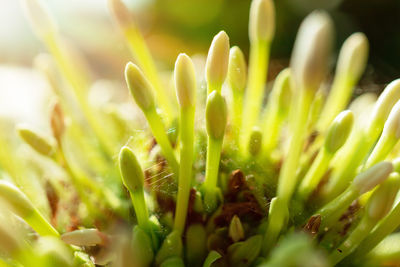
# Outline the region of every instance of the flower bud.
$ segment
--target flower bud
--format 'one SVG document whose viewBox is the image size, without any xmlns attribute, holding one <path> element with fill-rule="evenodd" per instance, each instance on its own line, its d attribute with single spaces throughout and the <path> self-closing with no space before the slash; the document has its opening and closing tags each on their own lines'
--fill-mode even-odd
<svg viewBox="0 0 400 267">
<path fill-rule="evenodd" d="M 271 92 L 271 94 L 273 94 L 274 99 L 276 99 L 278 106 L 280 109 L 279 111 L 284 113 L 287 112 L 290 106 L 291 101 L 290 101 L 292 94 L 291 86 L 290 82 L 291 78 L 291 71 L 288 67 L 279 73 L 275 80 L 273 88 Z"/>
<path fill-rule="evenodd" d="M 61 240 L 68 244 L 78 246 L 94 246 L 103 244 L 105 240 L 106 236 L 100 232 L 96 229 L 84 229 L 80 230 L 77 230 L 70 232 L 65 233 L 61 236 Z"/>
<path fill-rule="evenodd" d="M 384 130 L 383 128 L 382 136 L 388 136 L 389 138 L 393 138 L 396 140 L 400 138 L 400 99 L 394 106 L 390 112 L 388 117 L 384 125 Z"/>
<path fill-rule="evenodd" d="M 16 214 L 20 217 L 23 218 L 29 217 L 31 215 L 35 212 L 35 208 L 33 207 L 32 203 L 24 193 L 17 187 L 11 183 L 0 179 L 0 197 L 12 210 Z"/>
<path fill-rule="evenodd" d="M 196 89 L 196 84 L 195 71 L 193 63 L 189 56 L 185 54 L 180 54 L 176 60 L 174 73 L 176 93 L 178 102 L 182 108 L 190 107 L 195 105 Z"/>
<path fill-rule="evenodd" d="M 54 155 L 55 151 L 53 146 L 43 137 L 34 131 L 23 125 L 19 125 L 17 128 L 18 133 L 21 138 L 30 146 L 36 151 L 41 154 L 45 156 L 50 157 Z"/>
<path fill-rule="evenodd" d="M 262 243 L 262 235 L 255 235 L 244 241 L 235 243 L 228 248 L 229 262 L 234 266 L 247 266 L 253 262 L 259 254 L 261 249 Z"/>
<path fill-rule="evenodd" d="M 122 180 L 124 184 L 131 193 L 142 189 L 144 184 L 144 177 L 142 169 L 133 151 L 129 147 L 125 146 L 121 150 L 119 156 L 119 164 L 121 176 Z"/>
<path fill-rule="evenodd" d="M 378 221 L 388 214 L 391 209 L 394 202 L 400 186 L 400 175 L 394 171 L 390 175 L 386 181 L 385 181 L 374 191 L 367 204 L 367 215 L 372 219 Z"/>
<path fill-rule="evenodd" d="M 273 38 L 275 33 L 275 9 L 274 4 L 272 0 L 253 0 L 251 4 L 250 10 L 249 23 L 249 37 L 251 42 L 259 40 L 271 42 Z"/>
<path fill-rule="evenodd" d="M 393 170 L 393 166 L 391 162 L 385 161 L 376 164 L 370 168 L 356 176 L 352 184 L 359 192 L 360 195 L 365 193 L 371 190 L 376 186 L 386 180 L 389 175 Z"/>
<path fill-rule="evenodd" d="M 262 133 L 260 129 L 256 126 L 254 126 L 250 136 L 249 145 L 249 151 L 251 155 L 256 156 L 260 152 L 262 145 Z"/>
<path fill-rule="evenodd" d="M 171 257 L 181 257 L 183 252 L 183 246 L 180 233 L 177 231 L 173 231 L 165 238 L 163 243 L 156 256 L 156 264 L 159 265 L 165 261 L 167 259 Z"/>
<path fill-rule="evenodd" d="M 228 81 L 229 85 L 234 92 L 242 92 L 245 90 L 247 82 L 247 68 L 245 59 L 243 53 L 240 49 L 239 47 L 235 46 L 230 49 L 229 57 L 228 74 Z"/>
<path fill-rule="evenodd" d="M 229 55 L 229 37 L 224 31 L 220 31 L 214 38 L 209 49 L 206 64 L 206 80 L 209 86 L 208 90 L 209 94 L 212 90 L 220 90 L 220 89 L 226 78 L 228 69 Z"/>
<path fill-rule="evenodd" d="M 133 20 L 128 8 L 127 7 L 121 0 L 109 0 L 108 2 L 110 11 L 113 18 L 118 24 L 121 28 L 126 28 L 131 25 L 133 25 Z"/>
<path fill-rule="evenodd" d="M 353 81 L 358 81 L 365 69 L 368 57 L 368 53 L 369 47 L 368 40 L 364 34 L 360 32 L 353 34 L 345 40 L 341 48 L 338 60 L 336 72 L 340 75 L 344 75 Z"/>
<path fill-rule="evenodd" d="M 185 265 L 182 259 L 183 258 L 177 257 L 172 257 L 167 259 L 159 266 L 162 267 L 185 267 Z"/>
<path fill-rule="evenodd" d="M 65 130 L 65 128 L 64 115 L 59 102 L 57 102 L 59 101 L 55 102 L 52 108 L 50 120 L 51 129 L 54 137 L 59 143 L 61 142 L 61 138 Z"/>
<path fill-rule="evenodd" d="M 244 239 L 245 236 L 243 227 L 241 222 L 238 216 L 234 215 L 230 223 L 229 228 L 229 236 L 232 240 L 234 243 Z"/>
<path fill-rule="evenodd" d="M 223 96 L 217 91 L 212 91 L 214 92 L 210 93 L 207 99 L 206 112 L 206 122 L 207 134 L 211 137 L 218 140 L 223 138 L 225 132 L 225 128 L 227 123 L 227 108 L 225 100 Z"/>
<path fill-rule="evenodd" d="M 307 90 L 317 91 L 325 76 L 327 71 L 330 52 L 333 39 L 333 24 L 328 14 L 321 11 L 315 11 L 306 17 L 301 25 L 297 35 L 291 59 L 291 67 L 295 84 Z"/>
<path fill-rule="evenodd" d="M 192 224 L 187 228 L 185 241 L 186 245 L 186 259 L 189 266 L 193 266 L 205 258 L 207 251 L 206 244 L 207 246 L 207 234 L 205 228 L 202 224 Z"/>
<path fill-rule="evenodd" d="M 379 97 L 375 105 L 371 115 L 370 124 L 368 130 L 367 128 L 367 133 L 374 137 L 378 137 L 390 112 L 395 104 L 400 98 L 400 79 L 392 81 L 389 85 L 387 85 L 382 93 Z"/>
<path fill-rule="evenodd" d="M 129 89 L 135 101 L 140 108 L 144 111 L 148 110 L 155 107 L 155 105 L 152 86 L 146 78 L 141 70 L 133 63 L 129 62 L 126 66 L 125 71 L 125 78 Z"/>
<path fill-rule="evenodd" d="M 349 110 L 345 110 L 338 114 L 338 115 L 331 124 L 328 130 L 327 135 L 325 142 L 325 148 L 330 154 L 334 154 L 346 141 L 351 131 L 353 125 L 354 119 L 353 112 Z"/>
<path fill-rule="evenodd" d="M 39 37 L 43 39 L 47 38 L 57 32 L 57 28 L 55 22 L 46 6 L 39 0 L 22 0 L 22 4 L 25 14 L 30 22 L 31 25 L 34 31 Z"/>
</svg>

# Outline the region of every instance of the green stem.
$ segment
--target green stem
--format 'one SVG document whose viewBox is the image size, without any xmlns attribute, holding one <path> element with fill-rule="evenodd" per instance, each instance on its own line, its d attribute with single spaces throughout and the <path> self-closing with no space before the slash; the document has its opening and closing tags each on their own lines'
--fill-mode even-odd
<svg viewBox="0 0 400 267">
<path fill-rule="evenodd" d="M 152 132 L 157 142 L 161 148 L 163 154 L 175 175 L 178 175 L 179 171 L 179 165 L 177 161 L 172 147 L 167 135 L 165 131 L 164 124 L 160 116 L 157 112 L 155 108 L 148 109 L 144 113 L 149 124 Z"/>
<path fill-rule="evenodd" d="M 347 239 L 336 249 L 329 255 L 330 262 L 334 265 L 338 263 L 348 255 L 353 252 L 356 247 L 361 243 L 376 224 L 376 222 L 370 219 L 365 215 L 363 218 Z"/>
<path fill-rule="evenodd" d="M 375 146 L 372 152 L 368 158 L 364 167 L 363 168 L 364 170 L 369 168 L 379 162 L 385 159 L 387 155 L 391 152 L 393 148 L 396 144 L 398 140 L 395 136 L 390 136 L 384 135 L 386 136 L 381 136 L 381 137 L 378 142 Z"/>
<path fill-rule="evenodd" d="M 279 114 L 278 106 L 276 104 L 269 101 L 264 112 L 263 120 L 264 122 L 263 132 L 265 135 L 262 142 L 263 148 L 263 152 L 262 150 L 263 155 L 269 155 L 276 147 L 278 143 L 279 139 L 280 130 L 282 125 L 283 119 Z"/>
<path fill-rule="evenodd" d="M 238 90 L 233 90 L 233 97 L 232 118 L 232 124 L 231 126 L 235 141 L 237 146 L 239 146 L 240 142 L 240 131 L 242 124 L 243 101 L 243 92 L 239 92 Z"/>
<path fill-rule="evenodd" d="M 190 189 L 192 177 L 192 170 L 194 150 L 194 120 L 195 110 L 192 106 L 188 108 L 181 108 L 180 115 L 180 122 L 179 126 L 180 136 L 180 159 L 179 182 L 179 186 L 177 198 L 176 210 L 174 226 L 174 230 L 178 230 L 181 234 L 184 231 L 188 206 Z"/>
<path fill-rule="evenodd" d="M 242 126 L 242 138 L 241 136 L 242 151 L 247 151 L 247 147 L 252 127 L 258 124 L 259 116 L 263 100 L 265 84 L 267 77 L 269 56 L 270 52 L 270 42 L 259 40 L 251 43 L 249 64 L 248 87 L 245 94 L 243 116 L 244 120 Z"/>
<path fill-rule="evenodd" d="M 397 204 L 390 212 L 377 226 L 366 238 L 360 245 L 355 252 L 354 255 L 357 258 L 364 256 L 375 247 L 387 236 L 397 229 L 400 225 L 400 203 Z"/>
<path fill-rule="evenodd" d="M 43 216 L 39 211 L 35 209 L 31 215 L 26 217 L 25 219 L 27 222 L 39 235 L 44 236 L 52 236 L 59 237 L 59 233 L 58 232 Z"/>
<path fill-rule="evenodd" d="M 207 155 L 206 168 L 206 173 L 205 177 L 204 186 L 206 191 L 210 191 L 217 187 L 220 158 L 222 147 L 223 140 L 217 140 L 211 137 L 208 137 Z"/>
<path fill-rule="evenodd" d="M 148 209 L 147 208 L 145 201 L 143 188 L 140 189 L 134 192 L 130 192 L 130 194 L 132 202 L 135 212 L 138 223 L 138 225 L 142 228 L 147 231 L 151 231 L 150 226 Z"/>
<path fill-rule="evenodd" d="M 299 196 L 303 200 L 307 200 L 312 192 L 317 186 L 323 176 L 329 167 L 329 163 L 333 155 L 329 153 L 325 150 L 327 149 L 322 148 L 315 159 L 303 180 L 301 182 L 298 191 Z"/>
</svg>

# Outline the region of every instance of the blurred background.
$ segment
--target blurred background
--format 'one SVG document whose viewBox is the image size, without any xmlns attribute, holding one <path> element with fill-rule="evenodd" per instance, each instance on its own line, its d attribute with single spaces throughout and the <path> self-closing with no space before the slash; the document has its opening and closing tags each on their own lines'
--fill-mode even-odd
<svg viewBox="0 0 400 267">
<path fill-rule="evenodd" d="M 365 32 L 370 42 L 370 55 L 368 67 L 360 83 L 362 89 L 368 91 L 379 91 L 384 85 L 400 76 L 400 0 L 280 0 L 276 2 L 277 29 L 271 52 L 271 64 L 269 76 L 272 80 L 276 73 L 288 64 L 296 32 L 302 19 L 314 9 L 325 9 L 332 15 L 336 28 L 336 54 L 346 37 L 357 31 Z M 249 46 L 247 30 L 250 0 L 124 0 L 131 10 L 147 42 L 160 69 L 171 70 L 178 53 L 185 52 L 190 55 L 199 54 L 206 54 L 212 37 L 223 28 L 230 37 L 231 45 L 239 45 L 247 55 Z M 37 119 L 33 110 L 40 109 L 41 93 L 47 92 L 43 81 L 31 70 L 33 58 L 39 53 L 46 51 L 44 46 L 34 35 L 20 7 L 20 1 L 0 0 L 0 96 L 0 114 L 7 114 L 16 109 L 31 120 Z M 131 57 L 120 33 L 112 23 L 108 9 L 106 0 L 44 0 L 56 19 L 62 34 L 80 50 L 89 63 L 95 78 L 122 80 L 124 66 Z M 336 57 L 332 58 L 333 70 Z"/>
</svg>

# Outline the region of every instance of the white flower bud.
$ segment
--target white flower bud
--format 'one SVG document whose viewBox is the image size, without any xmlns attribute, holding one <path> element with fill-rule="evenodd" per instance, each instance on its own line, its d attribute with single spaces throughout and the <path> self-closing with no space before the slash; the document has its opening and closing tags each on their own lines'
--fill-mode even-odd
<svg viewBox="0 0 400 267">
<path fill-rule="evenodd" d="M 153 93 L 153 89 L 151 85 L 144 75 L 142 71 L 133 63 L 129 62 L 126 66 L 125 71 L 125 78 L 129 89 L 135 101 L 140 108 L 144 111 L 155 107 L 155 105 Z"/>
<path fill-rule="evenodd" d="M 274 4 L 272 0 L 253 0 L 251 4 L 250 10 L 249 23 L 249 35 L 250 41 L 254 41 L 258 40 L 269 41 L 269 42 L 273 39 L 275 32 L 275 9 Z"/>
<path fill-rule="evenodd" d="M 174 75 L 175 81 L 175 85 L 178 102 L 181 107 L 187 107 L 196 105 L 195 104 L 196 90 L 196 84 L 195 71 L 193 63 L 189 56 L 185 54 L 180 54 L 177 59 L 175 65 Z"/>
<path fill-rule="evenodd" d="M 359 192 L 360 195 L 365 193 L 371 190 L 376 186 L 386 180 L 386 179 L 393 170 L 393 166 L 391 162 L 386 161 L 382 161 L 382 162 L 376 164 L 370 168 L 356 176 L 352 184 Z"/>
</svg>

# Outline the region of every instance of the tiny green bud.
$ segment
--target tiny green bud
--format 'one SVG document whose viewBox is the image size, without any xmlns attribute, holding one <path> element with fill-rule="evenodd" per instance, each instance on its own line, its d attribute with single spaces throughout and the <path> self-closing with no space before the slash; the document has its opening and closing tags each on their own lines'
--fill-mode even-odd
<svg viewBox="0 0 400 267">
<path fill-rule="evenodd" d="M 208 89 L 209 93 L 213 90 L 220 90 L 220 89 L 226 78 L 228 69 L 229 55 L 229 37 L 224 31 L 220 31 L 214 38 L 209 49 L 206 64 L 206 80 L 209 87 L 213 87 Z"/>
<path fill-rule="evenodd" d="M 327 135 L 325 142 L 325 148 L 329 153 L 334 154 L 340 148 L 341 148 L 346 141 L 351 131 L 353 125 L 354 119 L 353 112 L 349 110 L 345 110 L 338 114 L 338 115 L 331 124 L 328 130 Z"/>
<path fill-rule="evenodd" d="M 119 156 L 119 164 L 121 176 L 122 180 L 124 184 L 131 193 L 142 189 L 144 184 L 144 177 L 142 169 L 133 151 L 129 147 L 125 146 L 121 150 Z"/>
<path fill-rule="evenodd" d="M 390 175 L 386 181 L 385 181 L 374 191 L 367 204 L 367 214 L 372 220 L 378 221 L 388 214 L 391 209 L 394 202 L 400 186 L 400 175 L 394 171 Z"/>
<path fill-rule="evenodd" d="M 255 41 L 259 40 L 271 42 L 273 38 L 275 33 L 275 9 L 274 4 L 272 0 L 253 0 L 250 8 L 249 35 L 250 41 Z"/>
<path fill-rule="evenodd" d="M 249 151 L 251 155 L 256 156 L 260 152 L 262 145 L 262 133 L 260 129 L 256 126 L 254 126 L 250 136 L 249 145 Z"/>
<path fill-rule="evenodd" d="M 154 254 L 152 246 L 152 242 L 150 237 L 140 226 L 136 225 L 133 230 L 132 242 L 133 246 L 133 251 L 134 257 L 138 262 L 139 266 L 150 266 L 154 258 Z"/>
<path fill-rule="evenodd" d="M 225 100 L 223 96 L 217 91 L 212 91 L 214 92 L 210 93 L 207 99 L 206 110 L 206 122 L 207 134 L 211 137 L 218 140 L 223 138 L 225 132 L 225 128 L 227 123 L 227 108 Z"/>
<path fill-rule="evenodd" d="M 229 85 L 233 91 L 243 92 L 245 90 L 247 82 L 247 68 L 245 59 L 243 53 L 239 47 L 235 46 L 230 49 L 229 57 L 228 74 L 228 81 Z"/>
<path fill-rule="evenodd" d="M 337 73 L 346 76 L 353 81 L 358 81 L 364 71 L 367 62 L 368 54 L 369 47 L 368 40 L 364 34 L 360 32 L 353 34 L 345 40 L 341 49 L 340 52 L 337 65 Z"/>
<path fill-rule="evenodd" d="M 371 190 L 376 186 L 384 181 L 389 175 L 393 170 L 393 166 L 391 162 L 386 161 L 382 161 L 382 162 L 376 164 L 370 168 L 356 176 L 352 184 L 359 192 L 360 195 Z"/>
<path fill-rule="evenodd" d="M 9 182 L 0 179 L 0 197 L 12 210 L 15 214 L 22 218 L 25 218 L 30 216 L 35 212 L 35 208 L 33 206 L 31 202 L 23 192 L 18 188 L 14 185 Z"/>
<path fill-rule="evenodd" d="M 330 52 L 333 39 L 333 24 L 328 14 L 321 11 L 315 11 L 306 17 L 301 25 L 297 35 L 290 63 L 295 84 L 299 84 L 303 89 L 317 91 L 324 78 L 327 71 Z"/>
<path fill-rule="evenodd" d="M 193 63 L 189 56 L 185 54 L 180 54 L 176 60 L 174 73 L 176 93 L 179 105 L 184 108 L 195 105 L 196 89 L 196 84 L 195 71 Z"/>
<path fill-rule="evenodd" d="M 177 257 L 172 257 L 167 259 L 159 266 L 162 267 L 185 267 L 184 263 L 182 259 L 183 258 Z"/>
<path fill-rule="evenodd" d="M 262 235 L 256 235 L 251 237 L 244 241 L 235 243 L 228 248 L 228 255 L 230 259 L 230 263 L 234 266 L 250 266 L 252 262 L 256 259 L 260 252 L 262 244 Z"/>
<path fill-rule="evenodd" d="M 109 0 L 108 2 L 110 11 L 113 18 L 118 24 L 121 28 L 125 28 L 131 25 L 133 25 L 133 21 L 132 16 L 127 7 L 121 0 Z"/>
<path fill-rule="evenodd" d="M 146 78 L 143 73 L 139 68 L 139 67 L 134 64 L 130 62 L 126 65 L 125 72 L 125 78 L 129 89 L 135 101 L 140 108 L 144 111 L 148 110 L 155 107 L 155 105 L 152 86 Z"/>
<path fill-rule="evenodd" d="M 83 229 L 81 230 L 77 230 L 70 232 L 65 233 L 61 236 L 61 240 L 68 244 L 78 246 L 95 246 L 104 243 L 106 236 L 98 231 L 97 229 Z"/>
<path fill-rule="evenodd" d="M 49 11 L 45 5 L 39 0 L 22 0 L 22 4 L 25 14 L 29 20 L 32 27 L 34 31 L 39 37 L 44 39 L 57 32 L 57 28 L 53 18 L 51 16 Z"/>
<path fill-rule="evenodd" d="M 50 142 L 33 130 L 25 126 L 21 125 L 20 124 L 17 128 L 18 133 L 21 138 L 37 152 L 45 156 L 49 157 L 53 156 L 55 152 L 54 148 L 50 143 Z"/>
<path fill-rule="evenodd" d="M 156 264 L 159 265 L 167 259 L 171 257 L 181 257 L 183 252 L 183 246 L 181 238 L 181 234 L 177 231 L 172 231 L 165 239 L 163 243 L 156 256 Z"/>
<path fill-rule="evenodd" d="M 389 85 L 387 85 L 375 104 L 374 108 L 370 117 L 372 118 L 368 130 L 367 128 L 367 133 L 372 134 L 374 137 L 380 134 L 380 132 L 390 112 L 395 104 L 400 98 L 400 79 L 392 81 Z"/>
<path fill-rule="evenodd" d="M 234 243 L 244 239 L 245 236 L 243 227 L 241 222 L 238 216 L 234 215 L 230 223 L 229 228 L 229 236 L 232 240 Z"/>
<path fill-rule="evenodd" d="M 186 245 L 185 247 L 186 249 L 186 259 L 189 266 L 195 266 L 199 262 L 205 258 L 207 251 L 207 233 L 204 226 L 201 224 L 192 224 L 187 228 L 185 241 Z"/>
</svg>

